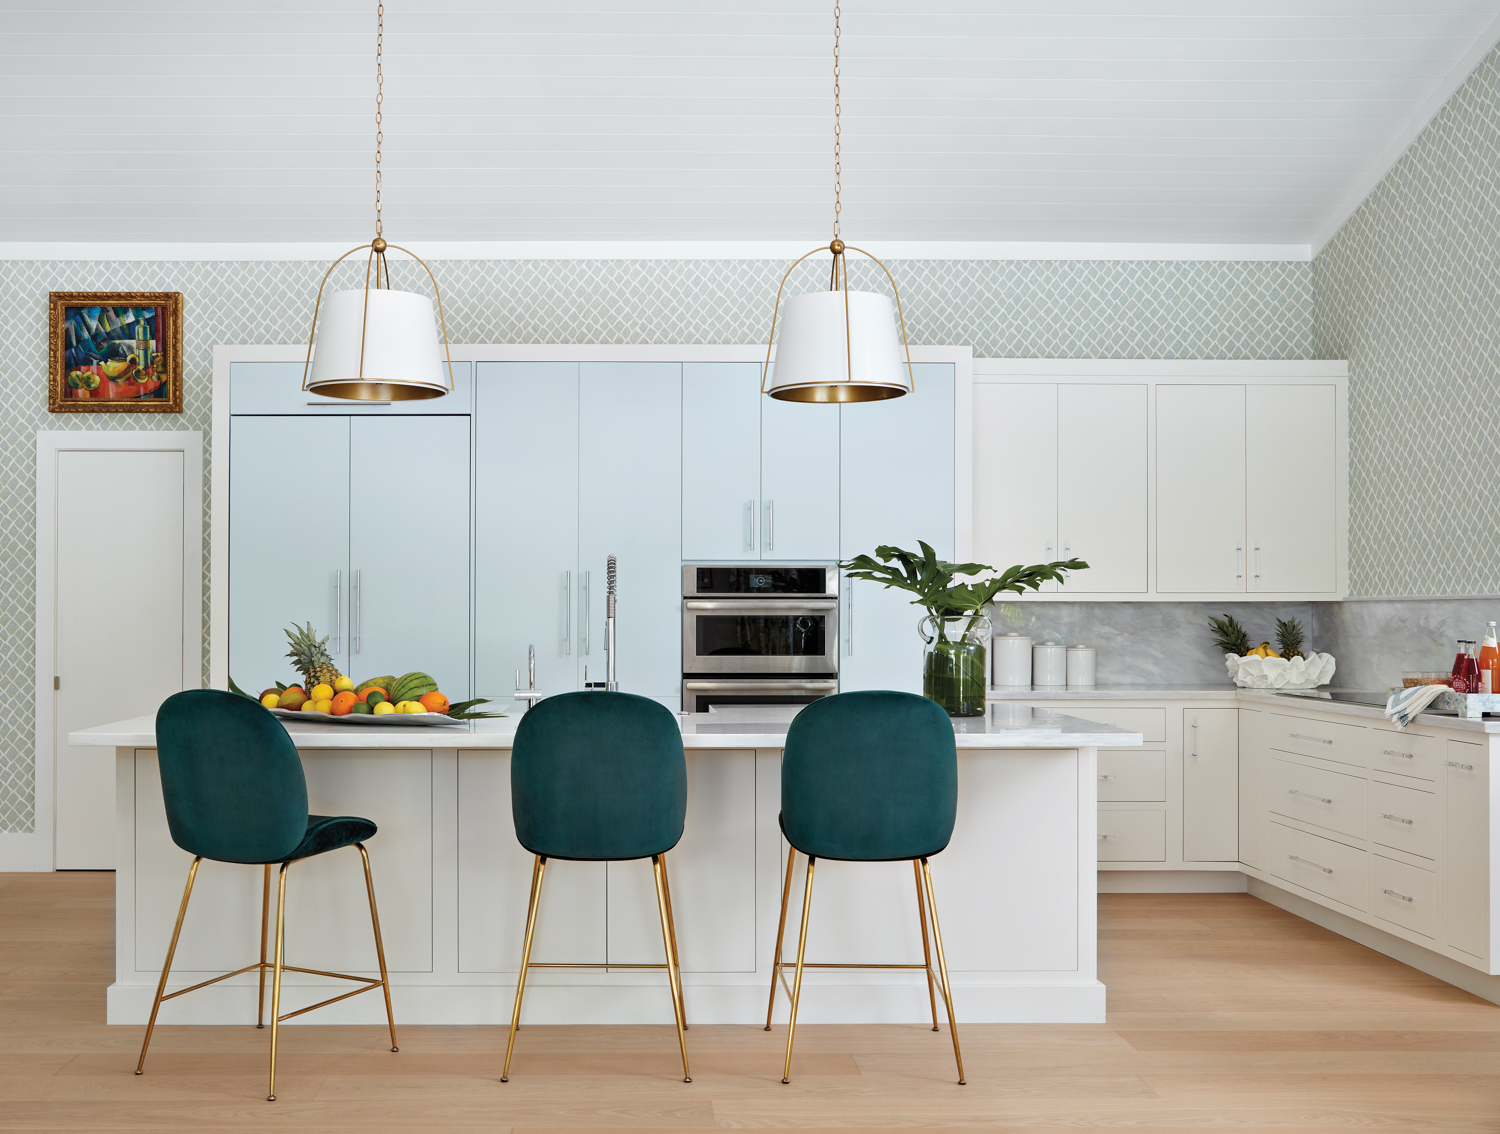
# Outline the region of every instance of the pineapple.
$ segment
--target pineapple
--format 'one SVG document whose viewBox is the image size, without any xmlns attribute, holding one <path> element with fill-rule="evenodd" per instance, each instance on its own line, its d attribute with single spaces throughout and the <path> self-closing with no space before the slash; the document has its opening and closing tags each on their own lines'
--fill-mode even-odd
<svg viewBox="0 0 1500 1134">
<path fill-rule="evenodd" d="M 285 630 L 292 647 L 287 656 L 292 659 L 296 668 L 303 675 L 305 691 L 311 691 L 316 684 L 333 685 L 334 681 L 341 676 L 326 648 L 328 636 L 319 639 L 309 623 L 303 628 Z"/>
<path fill-rule="evenodd" d="M 1305 636 L 1299 620 L 1295 618 L 1284 620 L 1278 618 L 1276 626 L 1277 639 L 1281 650 L 1281 655 L 1288 660 L 1297 657 L 1305 657 L 1303 650 Z"/>
<path fill-rule="evenodd" d="M 1250 653 L 1252 648 L 1249 637 L 1244 627 L 1231 616 L 1226 614 L 1222 619 L 1211 617 L 1209 621 L 1215 643 L 1224 653 L 1244 656 Z"/>
</svg>

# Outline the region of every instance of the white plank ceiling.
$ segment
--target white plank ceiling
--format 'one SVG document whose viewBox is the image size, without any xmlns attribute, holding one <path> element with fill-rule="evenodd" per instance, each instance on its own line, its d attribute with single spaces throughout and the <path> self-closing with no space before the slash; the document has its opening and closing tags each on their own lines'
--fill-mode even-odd
<svg viewBox="0 0 1500 1134">
<path fill-rule="evenodd" d="M 844 232 L 851 240 L 1308 243 L 1353 206 L 1500 32 L 1497 0 L 850 0 L 843 6 Z M 404 241 L 826 240 L 831 218 L 831 0 L 389 0 L 386 6 L 386 235 Z M 0 241 L 349 241 L 368 239 L 372 229 L 374 0 L 0 0 Z"/>
</svg>

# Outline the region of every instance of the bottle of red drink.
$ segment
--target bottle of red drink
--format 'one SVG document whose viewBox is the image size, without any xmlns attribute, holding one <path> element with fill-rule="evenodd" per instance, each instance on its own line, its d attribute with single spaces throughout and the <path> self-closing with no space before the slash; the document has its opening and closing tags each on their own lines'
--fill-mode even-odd
<svg viewBox="0 0 1500 1134">
<path fill-rule="evenodd" d="M 1477 656 L 1474 649 L 1475 643 L 1469 640 L 1458 640 L 1459 651 L 1456 657 L 1452 677 L 1452 688 L 1455 693 L 1478 693 L 1480 681 Z"/>
</svg>

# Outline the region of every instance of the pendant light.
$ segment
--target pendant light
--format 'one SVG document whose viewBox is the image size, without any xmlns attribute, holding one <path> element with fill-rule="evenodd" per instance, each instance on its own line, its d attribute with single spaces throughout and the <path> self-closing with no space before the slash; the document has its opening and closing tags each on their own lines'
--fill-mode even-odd
<svg viewBox="0 0 1500 1134">
<path fill-rule="evenodd" d="M 914 379 L 899 292 L 888 268 L 875 256 L 841 240 L 840 6 L 835 0 L 833 65 L 835 198 L 832 242 L 826 247 L 832 256 L 829 289 L 788 297 L 779 343 L 776 339 L 776 327 L 784 284 L 798 265 L 824 249 L 817 247 L 794 262 L 783 277 L 777 294 L 761 391 L 779 400 L 822 403 L 873 401 L 899 397 L 914 390 Z M 896 303 L 881 293 L 848 290 L 847 252 L 857 252 L 878 264 L 890 282 Z M 772 348 L 775 352 L 775 370 L 771 371 Z"/>
<path fill-rule="evenodd" d="M 383 2 L 377 8 L 376 72 L 375 237 L 368 245 L 358 245 L 332 263 L 319 286 L 304 369 L 303 391 L 346 400 L 386 402 L 434 398 L 453 391 L 452 366 L 440 291 L 431 269 L 416 254 L 384 240 L 381 213 L 381 170 L 383 83 Z M 337 264 L 362 249 L 368 249 L 364 289 L 332 292 L 319 335 L 318 318 L 324 287 Z M 433 285 L 436 304 L 428 296 L 392 289 L 386 253 L 393 248 L 421 264 Z"/>
</svg>

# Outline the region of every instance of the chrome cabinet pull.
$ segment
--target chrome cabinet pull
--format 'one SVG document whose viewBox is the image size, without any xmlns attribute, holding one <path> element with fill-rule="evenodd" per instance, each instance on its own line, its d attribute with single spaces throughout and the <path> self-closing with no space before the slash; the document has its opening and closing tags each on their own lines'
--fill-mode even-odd
<svg viewBox="0 0 1500 1134">
<path fill-rule="evenodd" d="M 1100 841 L 1111 840 L 1115 840 L 1116 836 L 1109 834 L 1101 834 L 1097 837 Z"/>
<path fill-rule="evenodd" d="M 1334 741 L 1324 738 L 1293 733 L 1288 733 L 1289 738 L 1310 742 L 1322 743 L 1326 745 L 1332 745 Z"/>
<path fill-rule="evenodd" d="M 855 582 L 852 578 L 847 580 L 848 586 L 847 646 L 847 656 L 854 656 L 854 590 Z"/>
<path fill-rule="evenodd" d="M 1333 799 L 1316 795 L 1295 789 L 1287 789 L 1287 793 L 1292 795 L 1305 797 L 1326 804 L 1330 805 L 1334 803 Z"/>
<path fill-rule="evenodd" d="M 1193 716 L 1191 726 L 1191 750 L 1190 754 L 1193 758 L 1197 758 L 1199 754 L 1198 749 L 1198 727 L 1199 729 L 1198 717 Z"/>
<path fill-rule="evenodd" d="M 1413 825 L 1414 821 L 1408 818 L 1404 818 L 1390 813 L 1380 813 L 1381 818 L 1401 823 L 1407 825 Z"/>
<path fill-rule="evenodd" d="M 1390 888 L 1381 887 L 1379 892 L 1394 897 L 1409 903 L 1414 902 L 1414 897 L 1402 894 Z"/>
<path fill-rule="evenodd" d="M 1261 549 L 1259 541 L 1254 542 L 1255 567 L 1254 572 L 1254 582 L 1258 585 L 1260 581 L 1262 572 L 1261 565 Z"/>
<path fill-rule="evenodd" d="M 1236 548 L 1236 579 L 1243 582 L 1244 570 L 1244 552 L 1243 543 L 1237 543 Z"/>
<path fill-rule="evenodd" d="M 1469 771 L 1473 770 L 1475 765 L 1446 760 L 1444 762 L 1445 766 L 1457 769 Z"/>
<path fill-rule="evenodd" d="M 342 633 L 342 570 L 338 569 L 336 573 L 336 589 L 335 626 L 333 636 L 333 654 L 341 653 Z"/>
<path fill-rule="evenodd" d="M 359 653 L 361 649 L 361 571 L 357 569 L 353 571 L 352 586 L 352 653 Z"/>
<path fill-rule="evenodd" d="M 767 518 L 767 530 L 766 551 L 774 551 L 774 500 L 769 498 L 766 502 Z"/>
<path fill-rule="evenodd" d="M 1066 557 L 1071 555 L 1071 540 L 1065 540 L 1063 543 L 1063 553 Z"/>
<path fill-rule="evenodd" d="M 1048 539 L 1045 543 L 1045 558 L 1049 561 L 1051 561 L 1054 554 L 1054 542 L 1052 539 Z"/>
<path fill-rule="evenodd" d="M 1109 781 L 1114 780 L 1118 778 L 1116 774 L 1101 774 L 1096 777 L 1100 780 Z"/>
<path fill-rule="evenodd" d="M 747 504 L 748 549 L 754 552 L 757 548 L 756 501 L 752 499 Z"/>
<path fill-rule="evenodd" d="M 565 655 L 571 655 L 571 638 L 572 630 L 571 623 L 572 601 L 572 571 L 565 571 L 565 630 L 564 639 Z"/>
<path fill-rule="evenodd" d="M 581 590 L 581 613 L 583 653 L 587 656 L 590 652 L 589 622 L 590 610 L 590 573 L 586 570 L 582 573 Z"/>
<path fill-rule="evenodd" d="M 1288 854 L 1287 858 L 1294 861 L 1313 867 L 1327 874 L 1335 873 L 1333 869 L 1326 867 L 1296 855 Z"/>
<path fill-rule="evenodd" d="M 1415 759 L 1415 754 L 1396 750 L 1382 749 L 1380 754 L 1407 759 Z"/>
</svg>

